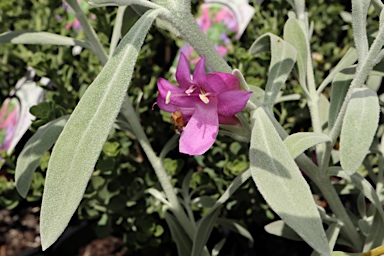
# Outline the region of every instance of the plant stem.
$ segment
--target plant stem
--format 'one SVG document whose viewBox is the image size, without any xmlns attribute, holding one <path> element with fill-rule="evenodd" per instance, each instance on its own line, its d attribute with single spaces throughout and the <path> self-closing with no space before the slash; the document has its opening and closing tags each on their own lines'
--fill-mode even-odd
<svg viewBox="0 0 384 256">
<path fill-rule="evenodd" d="M 187 12 L 171 11 L 167 14 L 162 17 L 172 24 L 180 33 L 183 38 L 195 49 L 197 53 L 201 56 L 205 55 L 208 66 L 214 70 L 212 71 L 221 72 L 232 73 L 232 69 L 220 55 L 216 50 L 213 45 L 197 24 L 194 18 L 191 13 Z"/>
<path fill-rule="evenodd" d="M 171 205 L 171 209 L 180 224 L 184 226 L 186 232 L 193 242 L 195 233 L 195 229 L 192 224 L 188 217 L 184 211 L 178 199 L 174 189 L 171 183 L 167 173 L 160 158 L 156 155 L 140 123 L 139 119 L 131 102 L 128 96 L 125 100 L 125 105 L 127 108 L 127 113 L 129 113 L 129 122 L 134 133 L 137 139 L 147 156 L 158 178 L 163 190 L 166 194 L 167 198 Z"/>
<path fill-rule="evenodd" d="M 85 33 L 91 47 L 92 51 L 96 54 L 100 61 L 102 65 L 105 65 L 108 60 L 108 56 L 99 39 L 98 38 L 96 33 L 90 24 L 87 18 L 76 0 L 65 0 L 70 7 L 72 8 L 75 13 L 76 18 L 78 19 Z"/>
</svg>

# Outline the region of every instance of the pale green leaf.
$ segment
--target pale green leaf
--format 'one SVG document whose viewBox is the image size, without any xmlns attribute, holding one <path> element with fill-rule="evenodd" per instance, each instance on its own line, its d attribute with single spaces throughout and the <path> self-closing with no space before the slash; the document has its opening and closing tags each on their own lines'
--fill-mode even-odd
<svg viewBox="0 0 384 256">
<path fill-rule="evenodd" d="M 326 97 L 325 98 L 324 94 L 320 94 L 319 99 L 319 106 L 320 122 L 322 130 L 323 133 L 328 134 L 328 119 L 330 107 L 330 103 Z"/>
<path fill-rule="evenodd" d="M 293 67 L 296 60 L 296 51 L 294 47 L 279 37 L 274 35 L 270 33 L 267 33 L 257 39 L 252 45 L 249 51 L 249 54 L 255 54 L 267 51 L 271 51 L 271 61 L 269 70 L 268 75 L 268 79 L 265 91 L 264 104 L 269 107 L 273 106 L 276 100 L 277 96 L 289 75 Z"/>
<path fill-rule="evenodd" d="M 355 75 L 356 70 L 355 66 L 351 67 L 345 68 L 336 74 L 332 82 L 332 86 L 330 104 L 328 123 L 328 129 L 331 130 L 336 120 L 341 108 L 350 85 Z"/>
<path fill-rule="evenodd" d="M 11 31 L 9 32 L 5 32 L 0 35 L 0 44 L 8 43 L 15 44 L 45 44 L 54 45 L 73 46 L 78 45 L 85 48 L 90 49 L 90 45 L 86 42 L 63 36 L 47 32 L 23 31 Z"/>
<path fill-rule="evenodd" d="M 348 50 L 343 57 L 332 70 L 329 74 L 323 81 L 319 87 L 320 90 L 324 89 L 326 85 L 327 85 L 331 82 L 332 82 L 336 75 L 342 70 L 349 67 L 355 63 L 357 59 L 357 53 L 355 48 L 349 48 Z"/>
<path fill-rule="evenodd" d="M 252 245 L 254 242 L 254 240 L 252 236 L 248 230 L 243 226 L 235 220 L 230 219 L 218 218 L 217 221 L 218 224 L 231 231 L 239 234 L 248 239 L 251 243 Z"/>
<path fill-rule="evenodd" d="M 268 225 L 264 226 L 264 229 L 269 233 L 277 236 L 286 238 L 291 240 L 298 241 L 302 241 L 303 239 L 297 235 L 297 234 L 294 230 L 284 223 L 284 221 L 280 220 L 269 223 Z"/>
<path fill-rule="evenodd" d="M 165 211 L 164 216 L 166 221 L 170 229 L 173 241 L 175 242 L 177 247 L 178 253 L 178 255 L 191 255 L 192 243 L 192 242 L 189 237 L 186 233 L 184 229 L 173 215 Z"/>
<path fill-rule="evenodd" d="M 334 223 L 330 224 L 326 231 L 326 233 L 329 243 L 329 248 L 332 250 L 334 247 L 337 241 L 341 228 L 342 224 L 340 223 Z M 312 256 L 321 256 L 318 252 L 314 251 L 311 255 Z"/>
<path fill-rule="evenodd" d="M 206 244 L 215 224 L 216 224 L 217 218 L 220 212 L 220 208 L 216 208 L 215 210 L 210 212 L 203 217 L 199 222 L 197 228 L 194 238 L 192 250 L 192 256 L 198 256 L 202 255 L 202 252 Z"/>
<path fill-rule="evenodd" d="M 68 120 L 69 116 L 63 116 L 44 125 L 40 127 L 36 132 L 28 141 L 21 152 L 18 158 L 16 163 L 15 178 L 16 187 L 20 195 L 25 198 L 28 192 L 30 185 L 32 181 L 33 174 L 38 166 L 41 158 L 45 152 L 51 148 L 56 141 L 62 131 L 64 126 Z"/>
<path fill-rule="evenodd" d="M 250 152 L 250 167 L 253 179 L 258 189 L 264 198 L 271 207 L 281 218 L 289 226 L 305 241 L 315 250 L 324 255 L 330 255 L 328 244 L 323 226 L 309 187 L 286 147 L 263 108 L 258 108 L 252 114 L 252 134 Z"/>
<path fill-rule="evenodd" d="M 64 230 L 81 200 L 101 150 L 118 113 L 127 90 L 140 49 L 148 30 L 160 11 L 149 11 L 141 17 L 119 44 L 114 53 L 101 72 L 87 90 L 69 119 L 55 146 L 48 166 L 40 219 L 41 223 L 40 227 L 42 246 L 44 250 L 54 243 Z"/>
<path fill-rule="evenodd" d="M 352 23 L 355 45 L 358 55 L 359 62 L 363 61 L 367 55 L 369 48 L 367 35 L 366 30 L 367 15 L 368 9 L 370 5 L 371 0 L 352 0 Z"/>
<path fill-rule="evenodd" d="M 284 40 L 291 44 L 297 51 L 297 61 L 299 80 L 301 86 L 305 86 L 306 82 L 307 62 L 308 54 L 307 43 L 307 39 L 305 33 L 300 25 L 298 19 L 291 17 L 286 21 L 284 28 Z"/>
<path fill-rule="evenodd" d="M 376 93 L 370 89 L 366 88 L 356 88 L 353 92 L 351 99 L 347 107 L 346 113 L 343 121 L 340 139 L 340 161 L 344 171 L 350 175 L 356 172 L 361 165 L 366 155 L 373 140 L 378 125 L 380 109 L 378 97 Z"/>
<path fill-rule="evenodd" d="M 305 132 L 300 132 L 291 135 L 287 137 L 284 141 L 284 143 L 289 153 L 293 159 L 294 159 L 305 151 L 305 150 L 318 144 L 330 141 L 330 139 L 327 135 L 319 133 Z"/>
</svg>

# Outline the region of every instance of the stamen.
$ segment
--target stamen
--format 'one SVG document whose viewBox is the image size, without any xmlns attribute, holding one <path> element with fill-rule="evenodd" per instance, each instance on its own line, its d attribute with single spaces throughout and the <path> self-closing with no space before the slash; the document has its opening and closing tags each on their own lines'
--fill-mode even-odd
<svg viewBox="0 0 384 256">
<path fill-rule="evenodd" d="M 193 85 L 189 87 L 185 92 L 189 97 L 194 91 L 195 91 L 197 87 L 194 85 Z"/>
<path fill-rule="evenodd" d="M 207 94 L 199 94 L 199 98 L 206 104 L 210 103 L 209 102 L 209 100 L 207 96 L 205 95 Z"/>
<path fill-rule="evenodd" d="M 165 104 L 169 104 L 170 103 L 171 91 L 168 91 L 166 97 Z"/>
</svg>

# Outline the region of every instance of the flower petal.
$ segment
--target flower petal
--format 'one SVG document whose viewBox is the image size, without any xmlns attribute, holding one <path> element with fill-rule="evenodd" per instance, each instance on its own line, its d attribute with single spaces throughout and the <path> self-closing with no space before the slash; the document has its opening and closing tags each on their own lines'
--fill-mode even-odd
<svg viewBox="0 0 384 256">
<path fill-rule="evenodd" d="M 218 103 L 218 113 L 222 115 L 229 116 L 231 116 L 243 110 L 245 107 L 250 96 L 252 92 L 243 91 L 239 90 L 240 91 L 229 91 L 221 93 L 217 95 Z"/>
<path fill-rule="evenodd" d="M 179 151 L 186 154 L 193 155 L 200 155 L 205 153 L 213 144 L 217 136 L 219 127 L 217 109 L 217 101 L 215 102 L 211 101 L 209 105 L 197 104 L 195 111 L 186 126 L 181 135 L 179 147 Z"/>
<path fill-rule="evenodd" d="M 207 84 L 205 69 L 205 56 L 202 56 L 198 63 L 196 65 L 193 75 L 193 82 L 200 86 L 204 87 L 205 88 Z"/>
<path fill-rule="evenodd" d="M 177 80 L 181 88 L 184 90 L 188 88 L 192 82 L 191 79 L 190 71 L 190 67 L 187 59 L 185 55 L 181 52 L 175 76 L 176 76 L 176 80 Z"/>
<path fill-rule="evenodd" d="M 194 112 L 195 108 L 193 107 L 187 107 L 175 105 L 171 103 L 167 104 L 165 103 L 165 99 L 163 99 L 159 94 L 157 98 L 157 103 L 158 107 L 164 111 L 171 113 L 175 112 L 176 110 L 180 110 L 183 116 L 185 122 L 187 122 Z"/>
<path fill-rule="evenodd" d="M 234 90 L 240 90 L 240 84 L 238 78 L 232 74 L 219 72 L 214 72 L 206 75 L 207 84 L 206 89 L 207 91 L 211 92 L 220 93 L 225 91 Z"/>
<path fill-rule="evenodd" d="M 180 86 L 176 86 L 171 83 L 167 80 L 163 78 L 159 78 L 157 83 L 159 92 L 159 96 L 164 100 L 164 103 L 167 102 L 177 106 L 192 107 L 197 103 L 195 102 L 199 102 L 199 98 L 195 97 L 188 96 L 185 92 Z M 159 102 L 159 97 L 158 100 Z"/>
</svg>

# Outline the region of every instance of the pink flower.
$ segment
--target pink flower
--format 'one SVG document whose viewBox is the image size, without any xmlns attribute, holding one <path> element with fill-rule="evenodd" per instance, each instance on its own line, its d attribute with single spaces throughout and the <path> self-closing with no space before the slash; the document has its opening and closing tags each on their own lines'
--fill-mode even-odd
<svg viewBox="0 0 384 256">
<path fill-rule="evenodd" d="M 171 113 L 176 125 L 181 133 L 179 148 L 179 152 L 191 155 L 200 155 L 205 153 L 213 144 L 218 134 L 219 124 L 226 124 L 233 125 L 239 123 L 235 115 L 244 109 L 251 93 L 241 90 L 237 77 L 231 74 L 219 72 L 205 74 L 205 56 L 203 56 L 197 64 L 192 77 L 191 78 L 189 64 L 185 55 L 181 52 L 176 74 L 176 79 L 180 86 L 176 86 L 163 78 L 159 78 L 158 83 L 159 94 L 157 98 L 157 104 L 163 110 Z"/>
</svg>

